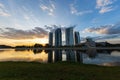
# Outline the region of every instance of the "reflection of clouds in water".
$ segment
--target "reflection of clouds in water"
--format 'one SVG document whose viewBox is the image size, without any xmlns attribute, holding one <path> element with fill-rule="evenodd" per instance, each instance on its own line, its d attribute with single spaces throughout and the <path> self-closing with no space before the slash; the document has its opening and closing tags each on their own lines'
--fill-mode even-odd
<svg viewBox="0 0 120 80">
<path fill-rule="evenodd" d="M 0 53 L 0 61 L 24 61 L 29 62 L 33 61 L 40 62 L 45 62 L 46 63 L 48 59 L 48 54 L 47 54 L 43 51 L 40 53 L 34 54 L 33 51 L 30 50 L 30 51 L 25 50 L 27 51 L 16 51 L 13 49 L 11 50 L 1 50 Z M 110 54 L 100 54 L 95 57 L 97 58 L 92 58 L 92 59 L 87 57 L 89 56 L 85 54 L 83 54 L 83 63 L 90 64 L 96 64 L 107 65 L 105 64 L 109 65 L 113 64 L 112 65 L 114 64 L 115 65 L 117 64 L 113 62 L 120 62 L 120 52 L 113 52 L 109 55 Z M 62 55 L 63 59 L 61 60 L 65 61 L 66 59 L 66 54 L 64 54 Z"/>
<path fill-rule="evenodd" d="M 113 56 L 119 56 L 120 58 L 120 52 L 118 51 L 114 51 L 110 54 Z"/>
<path fill-rule="evenodd" d="M 17 52 L 13 50 L 6 50 L 8 51 L 0 52 L 0 61 L 24 61 L 31 62 L 29 61 L 43 62 L 47 62 L 47 55 L 43 50 L 41 53 L 35 54 L 34 55 L 33 51 L 17 51 Z"/>
<path fill-rule="evenodd" d="M 84 58 L 83 63 L 92 64 L 102 64 L 112 62 L 116 62 L 120 61 L 120 56 L 114 56 L 107 54 L 99 54 L 96 58 L 92 59 L 87 57 L 88 58 Z"/>
<path fill-rule="evenodd" d="M 0 50 L 0 52 L 4 52 L 6 50 Z"/>
</svg>

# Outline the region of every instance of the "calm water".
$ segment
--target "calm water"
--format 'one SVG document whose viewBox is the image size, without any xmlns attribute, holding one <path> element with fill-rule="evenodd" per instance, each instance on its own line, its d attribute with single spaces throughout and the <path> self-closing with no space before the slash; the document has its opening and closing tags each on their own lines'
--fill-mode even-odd
<svg viewBox="0 0 120 80">
<path fill-rule="evenodd" d="M 0 59 L 1 63 L 3 61 L 24 61 L 29 62 L 34 61 L 43 63 L 47 63 L 48 61 L 48 53 L 47 53 L 43 50 L 38 51 L 28 50 L 21 50 L 7 49 L 0 49 Z M 99 53 L 95 58 L 89 58 L 88 55 L 83 53 L 83 63 L 90 64 L 102 64 L 106 65 L 108 63 L 120 62 L 120 52 L 116 51 L 111 52 L 109 55 L 107 52 L 101 53 L 103 54 Z M 63 50 L 62 60 L 65 61 L 66 61 L 66 55 L 64 51 Z"/>
</svg>

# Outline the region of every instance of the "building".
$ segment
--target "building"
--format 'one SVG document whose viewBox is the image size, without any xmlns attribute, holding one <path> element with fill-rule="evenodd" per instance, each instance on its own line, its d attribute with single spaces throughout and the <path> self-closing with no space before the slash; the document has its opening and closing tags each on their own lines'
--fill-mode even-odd
<svg viewBox="0 0 120 80">
<path fill-rule="evenodd" d="M 82 63 L 83 61 L 82 53 L 79 53 L 81 52 L 76 50 L 76 61 Z M 75 45 L 81 44 L 80 43 L 80 36 L 79 32 L 76 32 L 74 33 L 75 37 Z"/>
<path fill-rule="evenodd" d="M 66 46 L 73 46 L 74 44 L 74 33 L 73 28 L 75 27 L 68 27 L 70 28 L 66 28 L 65 32 L 65 36 L 66 40 L 65 38 L 66 44 Z M 66 55 L 67 61 L 75 61 L 75 51 L 73 50 L 66 50 Z"/>
<path fill-rule="evenodd" d="M 95 58 L 97 55 L 97 51 L 95 47 L 96 47 L 96 45 L 95 41 L 92 40 L 92 38 L 86 38 L 85 46 L 86 45 L 88 49 L 86 52 L 90 58 Z"/>
<path fill-rule="evenodd" d="M 66 28 L 65 31 L 65 37 L 63 32 L 63 35 L 62 32 L 61 28 L 57 28 L 54 32 L 50 32 L 49 35 L 49 45 L 52 46 L 58 47 L 62 46 L 62 42 L 64 40 L 66 46 L 71 46 L 71 47 L 80 43 L 80 36 L 79 32 L 74 32 L 74 27 L 68 27 L 70 28 Z M 72 50 L 65 50 L 66 54 L 66 59 L 67 61 L 71 61 L 75 62 L 77 59 L 78 62 L 82 62 L 82 54 L 80 54 L 80 52 Z M 62 61 L 62 50 L 57 50 L 57 49 L 53 51 L 49 51 L 48 58 L 48 62 L 52 62 L 52 59 L 54 53 L 54 60 L 55 62 L 60 61 Z M 63 40 L 62 39 L 63 37 Z"/>
<path fill-rule="evenodd" d="M 96 47 L 96 45 L 95 41 L 92 40 L 92 38 L 86 38 L 86 42 L 85 42 L 87 47 Z"/>
<path fill-rule="evenodd" d="M 80 36 L 79 32 L 75 32 L 75 45 L 79 44 L 80 42 Z"/>
<path fill-rule="evenodd" d="M 49 45 L 52 46 L 53 46 L 53 33 L 51 32 L 49 32 Z"/>
<path fill-rule="evenodd" d="M 69 27 L 71 28 L 66 28 L 65 32 L 66 36 L 66 45 L 70 46 L 74 45 L 74 36 L 73 27 Z"/>
<path fill-rule="evenodd" d="M 55 38 L 54 36 L 55 40 L 55 47 L 63 46 L 62 45 L 62 33 L 61 28 L 57 28 L 55 31 Z M 55 62 L 60 61 L 62 61 L 62 50 L 55 50 L 54 56 L 54 60 Z"/>
<path fill-rule="evenodd" d="M 53 62 L 53 51 L 52 50 L 48 52 L 48 62 Z M 51 32 L 49 32 L 49 46 L 53 46 L 53 33 Z"/>
<path fill-rule="evenodd" d="M 61 28 L 59 28 L 55 30 L 55 46 L 57 46 L 57 47 L 62 45 L 62 33 Z"/>
</svg>

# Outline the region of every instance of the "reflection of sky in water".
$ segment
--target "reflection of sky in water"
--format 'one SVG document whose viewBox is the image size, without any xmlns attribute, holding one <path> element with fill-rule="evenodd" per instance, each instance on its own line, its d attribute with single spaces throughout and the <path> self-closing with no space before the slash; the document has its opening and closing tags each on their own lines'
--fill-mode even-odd
<svg viewBox="0 0 120 80">
<path fill-rule="evenodd" d="M 0 61 L 29 61 L 27 62 L 32 61 L 43 62 L 47 62 L 47 54 L 43 51 L 40 53 L 34 54 L 33 51 L 22 51 L 8 50 L 0 50 Z"/>
<path fill-rule="evenodd" d="M 115 62 L 120 62 L 120 52 L 115 51 L 110 54 L 100 54 L 95 57 L 97 58 L 90 59 L 92 58 L 84 57 L 83 62 L 88 64 L 92 64 L 90 63 L 95 64 L 101 64 Z M 84 56 L 86 56 L 85 54 Z"/>
<path fill-rule="evenodd" d="M 44 50 L 42 52 L 34 54 L 32 50 L 28 51 L 27 50 L 25 51 L 15 51 L 14 49 L 8 50 L 10 49 L 6 50 L 7 49 L 3 50 L 1 48 L 0 53 L 0 61 L 25 61 L 29 62 L 32 61 L 43 62 L 47 62 L 48 58 L 48 54 L 45 53 Z M 115 51 L 110 54 L 100 54 L 94 58 L 93 59 L 89 58 L 86 54 L 83 54 L 83 63 L 92 64 L 100 64 L 112 62 L 120 62 L 120 52 Z M 66 56 L 65 53 L 62 55 L 63 59 L 61 60 L 65 61 L 66 60 Z"/>
<path fill-rule="evenodd" d="M 116 51 L 114 51 L 110 54 L 113 56 L 119 56 L 120 58 L 120 52 Z"/>
</svg>

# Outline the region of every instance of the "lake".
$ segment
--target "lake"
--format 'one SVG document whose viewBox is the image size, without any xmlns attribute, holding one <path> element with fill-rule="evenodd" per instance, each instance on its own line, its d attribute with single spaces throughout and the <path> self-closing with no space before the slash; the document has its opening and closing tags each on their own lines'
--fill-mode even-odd
<svg viewBox="0 0 120 80">
<path fill-rule="evenodd" d="M 0 49 L 0 60 L 1 62 L 6 61 L 23 61 L 30 62 L 35 61 L 33 62 L 47 63 L 48 61 L 48 53 L 44 50 L 34 51 L 36 50 L 23 50 L 7 49 Z M 81 52 L 83 60 L 83 63 L 87 64 L 91 64 L 106 65 L 110 65 L 119 64 L 120 62 L 120 52 L 118 51 L 113 51 L 109 53 L 105 51 L 103 52 L 105 53 L 101 53 L 99 52 L 95 58 L 91 58 L 86 54 L 83 52 Z M 66 55 L 65 51 L 62 51 L 62 61 L 66 61 Z M 54 52 L 53 54 L 55 54 Z M 52 56 L 54 57 L 54 55 Z M 54 60 L 54 58 L 52 59 Z"/>
</svg>

